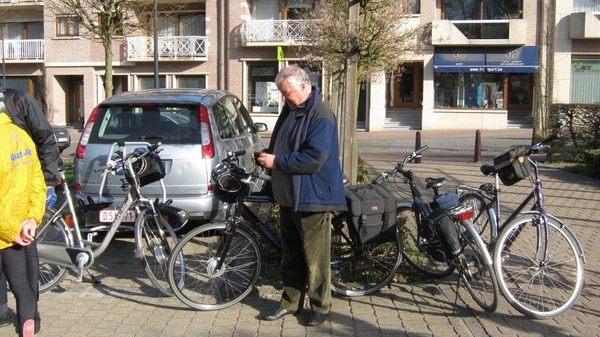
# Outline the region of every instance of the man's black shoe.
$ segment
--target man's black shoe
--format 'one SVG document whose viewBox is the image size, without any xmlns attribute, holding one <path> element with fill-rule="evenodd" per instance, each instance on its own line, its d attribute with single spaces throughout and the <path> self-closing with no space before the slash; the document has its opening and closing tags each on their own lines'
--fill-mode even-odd
<svg viewBox="0 0 600 337">
<path fill-rule="evenodd" d="M 0 327 L 3 327 L 13 323 L 13 318 L 12 314 L 9 309 L 2 315 L 0 315 Z"/>
<path fill-rule="evenodd" d="M 307 322 L 307 326 L 316 326 L 320 325 L 326 320 L 327 316 L 327 314 L 316 312 L 313 311 L 309 317 L 308 321 Z"/>
<path fill-rule="evenodd" d="M 295 314 L 295 312 L 290 310 L 285 309 L 280 307 L 279 309 L 272 314 L 270 315 L 265 315 L 264 318 L 265 320 L 272 321 L 280 319 L 286 315 Z"/>
</svg>

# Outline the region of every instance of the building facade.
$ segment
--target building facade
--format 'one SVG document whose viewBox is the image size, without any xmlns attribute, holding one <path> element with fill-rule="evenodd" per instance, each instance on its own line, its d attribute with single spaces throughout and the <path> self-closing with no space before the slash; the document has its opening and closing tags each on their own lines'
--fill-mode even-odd
<svg viewBox="0 0 600 337">
<path fill-rule="evenodd" d="M 600 0 L 419 0 L 411 8 L 410 26 L 428 26 L 432 36 L 421 55 L 416 55 L 403 67 L 401 76 L 380 75 L 380 80 L 361 85 L 358 119 L 359 129 L 370 131 L 397 129 L 499 129 L 515 126 L 531 126 L 532 112 L 540 107 L 537 101 L 542 83 L 551 83 L 552 101 L 562 103 L 600 103 Z M 128 15 L 141 26 L 115 36 L 112 44 L 114 93 L 155 87 L 155 69 L 158 68 L 159 88 L 187 87 L 226 89 L 241 97 L 256 121 L 266 122 L 272 128 L 280 110 L 281 100 L 273 82 L 278 70 L 289 64 L 298 63 L 308 70 L 315 84 L 320 87 L 327 83 L 322 70 L 309 67 L 289 46 L 307 42 L 305 33 L 311 23 L 299 19 L 298 11 L 318 7 L 318 0 L 252 0 L 188 1 L 174 7 L 175 0 L 157 0 L 156 40 L 153 35 L 153 8 L 133 10 Z M 98 36 L 90 36 L 71 13 L 58 13 L 41 0 L 0 0 L 3 72 L 2 86 L 30 91 L 42 104 L 53 124 L 79 126 L 104 97 L 104 48 Z M 159 62 L 154 62 L 156 51 Z"/>
</svg>

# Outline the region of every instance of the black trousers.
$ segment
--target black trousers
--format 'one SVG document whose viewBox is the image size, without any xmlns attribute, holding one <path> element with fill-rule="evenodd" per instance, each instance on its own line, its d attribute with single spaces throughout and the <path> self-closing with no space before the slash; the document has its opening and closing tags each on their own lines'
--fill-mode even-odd
<svg viewBox="0 0 600 337">
<path fill-rule="evenodd" d="M 27 254 L 25 247 L 18 245 L 13 246 L 0 251 L 0 269 L 8 280 L 12 292 L 16 299 L 18 323 L 20 328 L 28 320 L 33 319 L 37 311 L 37 290 L 37 277 L 34 281 L 29 279 L 29 266 Z M 35 281 L 35 288 L 31 286 Z M 8 290 L 4 290 L 3 293 L 6 294 Z M 36 263 L 35 268 L 40 268 Z"/>
</svg>

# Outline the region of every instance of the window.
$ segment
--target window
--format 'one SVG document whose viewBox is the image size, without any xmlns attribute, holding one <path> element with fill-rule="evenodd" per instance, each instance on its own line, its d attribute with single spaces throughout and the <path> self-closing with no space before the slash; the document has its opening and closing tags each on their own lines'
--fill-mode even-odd
<svg viewBox="0 0 600 337">
<path fill-rule="evenodd" d="M 278 64 L 277 60 L 272 62 L 248 62 L 248 97 L 252 112 L 278 112 L 279 108 L 279 92 L 274 82 L 276 75 L 278 72 Z"/>
<path fill-rule="evenodd" d="M 443 0 L 443 18 L 446 20 L 478 20 L 523 19 L 523 0 Z"/>
<path fill-rule="evenodd" d="M 467 73 L 435 73 L 435 83 L 434 106 L 437 108 L 489 108 L 506 109 L 504 102 L 504 74 Z"/>
<path fill-rule="evenodd" d="M 600 103 L 600 59 L 579 59 L 572 61 L 571 97 L 571 103 Z"/>
<path fill-rule="evenodd" d="M 154 89 L 155 87 L 154 77 L 153 75 L 151 76 L 139 76 L 138 79 L 139 86 L 138 90 L 149 89 Z M 162 88 L 166 88 L 166 76 L 159 76 L 159 87 Z"/>
<path fill-rule="evenodd" d="M 57 36 L 79 36 L 79 27 L 78 20 L 77 16 L 71 15 L 66 15 L 62 16 L 58 16 L 56 19 L 56 31 Z"/>
<path fill-rule="evenodd" d="M 251 120 L 247 119 L 248 114 L 243 105 L 239 100 L 231 96 L 227 96 L 214 105 L 212 109 L 219 134 L 222 139 L 231 139 L 252 132 Z"/>
<path fill-rule="evenodd" d="M 196 88 L 205 89 L 206 87 L 206 77 L 205 75 L 202 75 L 198 76 L 178 76 L 177 79 L 177 87 L 180 88 Z"/>
<path fill-rule="evenodd" d="M 585 12 L 600 12 L 600 0 L 574 0 L 573 3 L 573 11 L 574 13 Z"/>
<path fill-rule="evenodd" d="M 301 19 L 302 13 L 304 11 L 309 10 L 314 8 L 313 0 L 288 0 L 287 6 L 287 10 L 285 19 L 290 20 L 296 20 Z"/>
<path fill-rule="evenodd" d="M 160 18 L 157 23 L 157 28 L 158 36 L 162 37 L 181 36 L 206 36 L 206 21 L 204 13 L 194 13 L 192 14 L 184 14 L 172 16 L 165 16 Z"/>
</svg>

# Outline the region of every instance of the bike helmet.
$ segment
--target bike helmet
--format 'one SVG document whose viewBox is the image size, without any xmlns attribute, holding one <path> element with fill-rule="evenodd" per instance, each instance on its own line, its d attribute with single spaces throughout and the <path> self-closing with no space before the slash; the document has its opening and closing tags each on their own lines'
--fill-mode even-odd
<svg viewBox="0 0 600 337">
<path fill-rule="evenodd" d="M 215 183 L 213 191 L 214 196 L 219 200 L 223 202 L 230 202 L 234 201 L 236 197 L 238 192 L 243 188 L 242 183 L 236 177 L 232 175 L 231 169 L 229 165 L 225 163 L 220 163 L 214 167 L 212 171 L 212 178 Z"/>
</svg>

